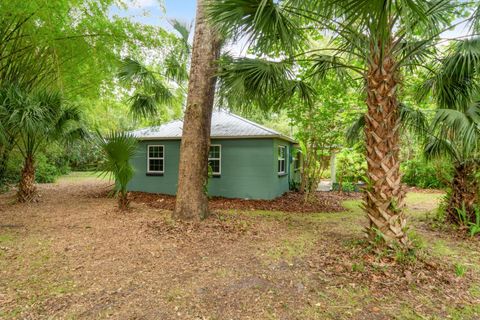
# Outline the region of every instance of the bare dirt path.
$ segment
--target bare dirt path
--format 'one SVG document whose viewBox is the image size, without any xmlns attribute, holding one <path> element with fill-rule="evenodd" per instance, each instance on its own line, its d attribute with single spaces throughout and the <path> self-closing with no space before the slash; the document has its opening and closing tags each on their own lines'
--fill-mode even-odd
<svg viewBox="0 0 480 320">
<path fill-rule="evenodd" d="M 244 211 L 235 210 L 219 211 L 215 216 L 199 225 L 175 223 L 169 219 L 169 212 L 136 201 L 131 212 L 122 215 L 115 210 L 115 200 L 102 196 L 110 183 L 98 179 L 84 178 L 80 179 L 62 179 L 58 184 L 40 186 L 41 202 L 30 205 L 14 204 L 12 193 L 0 196 L 0 318 L 29 319 L 281 319 L 397 319 L 437 318 L 478 319 L 480 288 L 477 269 L 469 266 L 464 277 L 456 276 L 453 267 L 456 260 L 433 259 L 429 264 L 395 265 L 388 261 L 376 260 L 358 245 L 362 238 L 361 226 L 364 220 L 355 200 L 345 203 L 349 210 L 339 213 L 290 213 L 252 210 Z M 457 254 L 464 256 L 453 244 L 460 244 L 454 239 L 447 239 L 444 245 Z M 425 210 L 424 200 L 410 202 L 410 210 Z M 419 236 L 433 242 L 434 234 L 422 227 Z M 461 249 L 478 254 L 473 246 Z M 418 218 L 414 223 L 423 224 Z"/>
</svg>

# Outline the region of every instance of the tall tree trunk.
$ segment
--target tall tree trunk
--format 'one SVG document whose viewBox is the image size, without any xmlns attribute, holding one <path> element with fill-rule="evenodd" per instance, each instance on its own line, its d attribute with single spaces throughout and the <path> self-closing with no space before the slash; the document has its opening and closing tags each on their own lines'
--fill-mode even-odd
<svg viewBox="0 0 480 320">
<path fill-rule="evenodd" d="M 457 164 L 455 167 L 454 177 L 451 186 L 452 192 L 450 196 L 446 210 L 446 221 L 460 225 L 467 222 L 475 223 L 475 206 L 480 204 L 477 202 L 479 201 L 478 196 L 479 186 L 474 175 L 475 175 L 475 165 L 472 163 L 468 163 L 464 164 Z M 461 210 L 465 209 L 466 217 L 467 221 L 461 221 L 457 209 Z"/>
<path fill-rule="evenodd" d="M 28 156 L 24 162 L 24 166 L 21 173 L 21 177 L 17 194 L 17 198 L 19 202 L 30 202 L 35 201 L 36 197 L 35 174 L 35 164 L 33 156 Z"/>
<path fill-rule="evenodd" d="M 405 231 L 406 221 L 404 210 L 404 202 L 405 192 L 401 182 L 399 151 L 399 115 L 396 89 L 399 81 L 399 76 L 394 69 L 395 64 L 392 57 L 385 56 L 381 59 L 378 53 L 375 62 L 369 66 L 366 82 L 367 86 L 367 101 L 368 111 L 365 118 L 366 152 L 366 157 L 368 165 L 368 174 L 370 185 L 366 191 L 364 208 L 369 219 L 369 227 L 367 231 L 370 240 L 382 245 L 390 245 L 397 244 L 406 245 L 408 241 Z"/>
<path fill-rule="evenodd" d="M 214 100 L 217 67 L 216 63 L 219 57 L 221 45 L 220 39 L 206 19 L 205 12 L 205 6 L 208 0 L 197 0 L 196 20 L 191 62 L 186 110 L 184 120 L 180 152 L 179 173 L 176 203 L 173 217 L 177 219 L 192 220 L 198 220 L 204 218 L 208 215 L 208 199 L 205 188 L 208 177 L 208 156 L 210 141 L 211 118 Z"/>
</svg>

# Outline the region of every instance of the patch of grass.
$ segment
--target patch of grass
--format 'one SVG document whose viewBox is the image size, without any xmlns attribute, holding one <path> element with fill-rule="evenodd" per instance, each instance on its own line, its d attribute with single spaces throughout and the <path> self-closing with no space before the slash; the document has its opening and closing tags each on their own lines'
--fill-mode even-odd
<svg viewBox="0 0 480 320">
<path fill-rule="evenodd" d="M 355 272 L 364 272 L 365 268 L 365 266 L 363 262 L 358 262 L 360 263 L 353 263 L 352 266 L 352 271 Z"/>
<path fill-rule="evenodd" d="M 480 304 L 475 304 L 477 305 L 468 305 L 460 307 L 454 308 L 450 308 L 448 311 L 449 316 L 448 317 L 449 319 L 458 320 L 475 320 L 480 318 Z"/>
<path fill-rule="evenodd" d="M 439 200 L 442 198 L 443 194 L 441 193 L 430 193 L 412 192 L 408 192 L 406 197 L 406 201 L 407 205 L 419 205 L 417 204 L 427 205 L 425 204 L 436 206 Z"/>
<path fill-rule="evenodd" d="M 455 264 L 454 265 L 455 275 L 458 277 L 462 277 L 466 274 L 467 270 L 467 267 L 464 265 L 457 263 Z"/>
<path fill-rule="evenodd" d="M 326 290 L 318 291 L 318 302 L 314 303 L 311 307 L 306 308 L 303 312 L 304 319 L 314 320 L 327 319 L 349 319 L 356 318 L 355 314 L 362 311 L 364 306 L 368 304 L 372 299 L 368 288 L 364 287 L 354 287 L 349 286 L 341 288 L 330 288 Z"/>
<path fill-rule="evenodd" d="M 441 240 L 437 240 L 433 243 L 432 250 L 433 248 L 433 253 L 437 255 L 443 257 L 448 256 L 452 257 L 451 256 L 455 255 L 455 251 L 449 246 L 448 245 L 445 241 L 440 239 Z"/>
<path fill-rule="evenodd" d="M 60 180 L 77 181 L 81 181 L 85 179 L 96 179 L 107 180 L 111 180 L 109 176 L 101 175 L 100 172 L 94 171 L 86 171 L 82 172 L 78 171 L 73 171 L 61 177 Z"/>
<path fill-rule="evenodd" d="M 10 234 L 6 233 L 2 234 L 0 234 L 0 245 L 5 245 L 12 242 L 14 240 L 14 236 Z"/>
<path fill-rule="evenodd" d="M 402 305 L 402 306 L 398 315 L 395 319 L 402 320 L 420 320 L 429 319 L 430 318 L 418 313 L 417 311 L 412 309 L 410 306 L 406 305 Z M 431 319 L 435 319 L 436 318 L 431 318 Z"/>
<path fill-rule="evenodd" d="M 169 302 L 173 302 L 173 301 L 181 299 L 185 297 L 186 295 L 185 291 L 182 288 L 176 287 L 167 291 L 164 297 Z"/>
<path fill-rule="evenodd" d="M 469 289 L 469 291 L 472 296 L 473 297 L 478 299 L 479 297 L 480 299 L 480 284 L 473 284 Z"/>
<path fill-rule="evenodd" d="M 284 259 L 291 262 L 295 258 L 304 256 L 313 246 L 315 238 L 314 234 L 310 232 L 305 232 L 294 238 L 290 239 L 285 239 L 279 244 L 267 252 L 267 256 L 275 260 L 279 260 Z"/>
</svg>

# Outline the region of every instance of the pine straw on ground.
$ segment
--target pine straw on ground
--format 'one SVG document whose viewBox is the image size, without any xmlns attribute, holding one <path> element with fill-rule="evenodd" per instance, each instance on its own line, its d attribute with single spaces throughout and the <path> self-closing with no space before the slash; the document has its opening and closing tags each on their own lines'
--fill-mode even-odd
<svg viewBox="0 0 480 320">
<path fill-rule="evenodd" d="M 212 197 L 209 202 L 209 208 L 212 210 L 230 210 L 234 209 L 241 210 L 261 210 L 291 212 L 312 213 L 325 212 L 341 212 L 346 210 L 342 205 L 343 201 L 351 199 L 357 199 L 361 197 L 361 193 L 325 192 L 315 192 L 309 201 L 305 201 L 304 194 L 297 192 L 288 192 L 281 196 L 272 200 L 262 200 L 236 199 L 217 197 Z M 175 205 L 175 196 L 140 192 L 131 192 L 129 195 L 133 201 L 146 204 L 155 208 L 169 210 L 173 210 Z"/>
<path fill-rule="evenodd" d="M 42 202 L 33 205 L 13 204 L 11 195 L 0 196 L 0 273 L 0 318 L 139 319 L 370 319 L 441 318 L 460 314 L 459 319 L 476 319 L 480 310 L 476 309 L 480 296 L 472 285 L 480 285 L 478 272 L 470 269 L 464 277 L 456 277 L 451 262 L 425 255 L 424 260 L 400 265 L 387 258 L 381 259 L 368 253 L 361 244 L 363 218 L 360 212 L 301 214 L 266 211 L 220 210 L 202 223 L 181 223 L 170 220 L 170 212 L 135 202 L 131 211 L 124 214 L 115 211 L 115 199 L 91 196 L 105 189 L 104 182 L 88 180 L 41 186 Z"/>
</svg>

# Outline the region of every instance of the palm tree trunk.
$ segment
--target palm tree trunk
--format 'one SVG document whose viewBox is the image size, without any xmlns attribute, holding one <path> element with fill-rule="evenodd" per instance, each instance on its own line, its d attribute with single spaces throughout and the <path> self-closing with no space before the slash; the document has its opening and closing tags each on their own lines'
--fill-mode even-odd
<svg viewBox="0 0 480 320">
<path fill-rule="evenodd" d="M 35 175 L 35 165 L 34 167 L 35 162 L 33 156 L 27 156 L 24 162 L 24 166 L 21 173 L 21 179 L 19 183 L 19 186 L 17 194 L 17 198 L 19 202 L 30 202 L 35 201 L 36 196 Z"/>
<path fill-rule="evenodd" d="M 369 225 L 367 232 L 370 240 L 382 245 L 388 245 L 397 244 L 406 245 L 408 241 L 405 231 L 406 219 L 404 212 L 404 202 L 405 192 L 401 182 L 399 151 L 399 115 L 396 89 L 399 81 L 399 76 L 394 70 L 395 63 L 391 57 L 385 56 L 381 59 L 378 53 L 377 57 L 369 67 L 366 81 L 367 85 L 367 101 L 368 111 L 365 118 L 366 152 L 366 157 L 368 164 L 368 174 L 370 185 L 366 192 L 364 208 L 369 219 Z M 379 237 L 383 241 L 378 241 Z"/>
<path fill-rule="evenodd" d="M 121 191 L 123 192 L 120 192 L 118 200 L 118 203 L 120 211 L 124 211 L 128 210 L 130 203 L 130 202 L 128 198 L 128 194 L 129 193 Z"/>
<path fill-rule="evenodd" d="M 478 194 L 479 186 L 474 175 L 475 175 L 475 165 L 471 163 L 466 164 L 457 164 L 455 167 L 454 177 L 451 186 L 452 192 L 450 196 L 446 210 L 446 219 L 448 222 L 460 225 L 467 222 L 475 223 L 475 206 L 479 204 Z M 457 209 L 461 210 L 461 209 L 465 208 L 467 221 L 461 221 Z"/>
<path fill-rule="evenodd" d="M 188 220 L 198 220 L 204 218 L 208 215 L 208 198 L 204 188 L 208 178 L 208 156 L 210 141 L 211 118 L 214 99 L 217 67 L 216 62 L 219 57 L 221 45 L 220 39 L 208 23 L 205 14 L 205 6 L 208 0 L 198 0 L 197 5 L 196 20 L 191 62 L 187 102 L 184 120 L 180 154 L 178 185 L 175 209 L 173 213 L 173 218 Z"/>
</svg>

